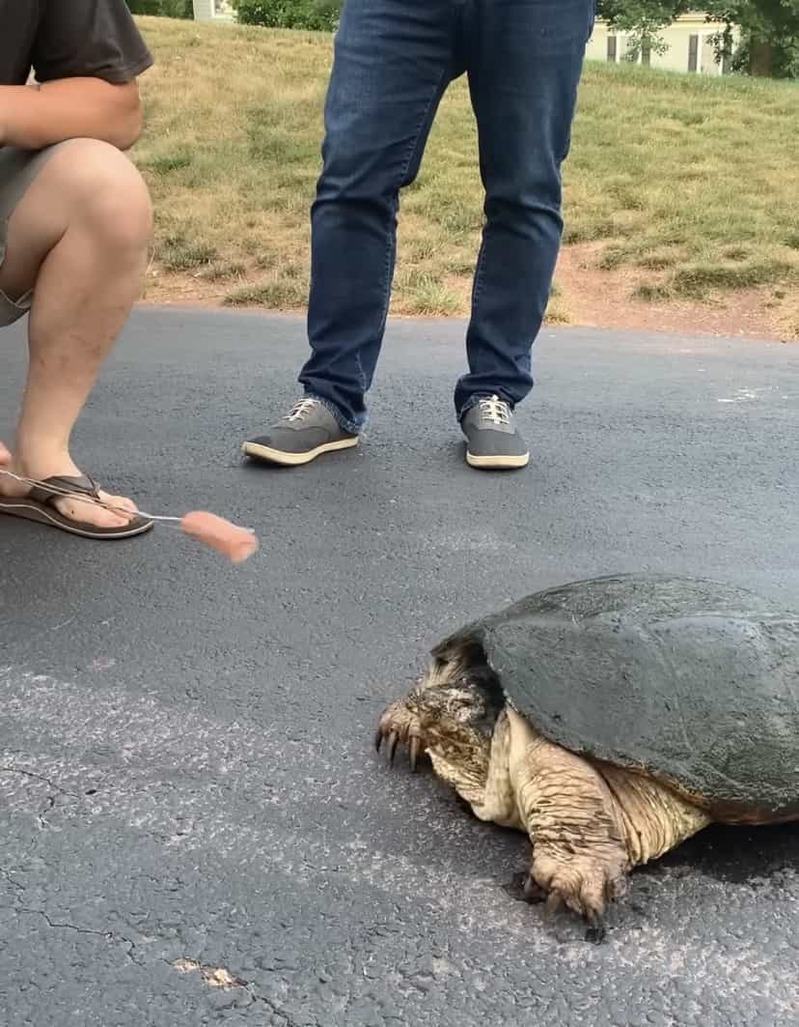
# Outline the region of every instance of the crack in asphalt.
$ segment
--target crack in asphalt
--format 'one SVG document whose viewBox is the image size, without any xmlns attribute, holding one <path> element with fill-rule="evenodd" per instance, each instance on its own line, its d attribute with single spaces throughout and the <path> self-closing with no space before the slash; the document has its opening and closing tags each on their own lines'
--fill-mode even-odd
<svg viewBox="0 0 799 1027">
<path fill-rule="evenodd" d="M 50 928 L 71 930 L 82 935 L 95 936 L 116 944 L 123 943 L 129 947 L 126 954 L 130 960 L 140 967 L 144 965 L 140 958 L 133 955 L 137 945 L 130 939 L 111 931 L 101 931 L 94 929 L 86 928 L 67 922 L 57 922 L 51 919 L 46 911 L 22 906 L 16 912 L 43 917 Z"/>
<path fill-rule="evenodd" d="M 47 815 L 55 808 L 58 795 L 64 795 L 74 799 L 81 798 L 78 794 L 63 788 L 45 776 L 25 769 L 3 765 L 0 769 L 0 773 L 17 774 L 46 784 L 54 794 L 46 796 L 46 807 L 36 815 L 40 830 L 44 830 L 47 826 Z"/>
<path fill-rule="evenodd" d="M 12 871 L 7 870 L 6 868 L 0 867 L 0 876 L 19 891 L 23 893 L 26 887 L 14 879 L 11 875 Z"/>
<path fill-rule="evenodd" d="M 44 775 L 21 768 L 13 767 L 3 764 L 0 768 L 0 773 L 8 773 L 17 774 L 46 783 L 50 789 L 57 793 L 70 796 L 74 798 L 79 798 L 78 794 L 63 788 Z"/>
</svg>

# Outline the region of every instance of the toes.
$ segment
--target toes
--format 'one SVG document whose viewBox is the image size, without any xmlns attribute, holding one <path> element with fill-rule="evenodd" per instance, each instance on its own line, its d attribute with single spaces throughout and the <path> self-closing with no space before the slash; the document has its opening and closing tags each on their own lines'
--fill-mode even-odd
<svg viewBox="0 0 799 1027">
<path fill-rule="evenodd" d="M 127 513 L 134 514 L 138 514 L 138 508 L 134 502 L 129 497 L 112 495 L 106 493 L 102 491 L 99 494 L 101 499 L 104 503 L 114 507 L 118 511 L 123 511 Z"/>
<path fill-rule="evenodd" d="M 397 746 L 399 739 L 398 735 L 396 731 L 392 731 L 388 739 L 388 750 L 389 764 L 393 766 Z"/>
<path fill-rule="evenodd" d="M 72 521 L 93 524 L 99 526 L 121 527 L 129 523 L 130 517 L 124 513 L 111 511 L 104 507 L 94 503 L 89 503 L 64 497 L 56 500 L 55 505 L 62 515 Z"/>
<path fill-rule="evenodd" d="M 99 490 L 96 497 L 76 498 L 72 496 L 66 496 L 55 499 L 55 504 L 58 510 L 70 520 L 93 524 L 102 527 L 126 527 L 138 512 L 136 505 L 128 497 L 112 495 Z"/>
<path fill-rule="evenodd" d="M 410 740 L 409 749 L 409 761 L 411 772 L 416 772 L 418 758 L 421 747 L 421 741 L 418 735 L 413 735 Z"/>
</svg>

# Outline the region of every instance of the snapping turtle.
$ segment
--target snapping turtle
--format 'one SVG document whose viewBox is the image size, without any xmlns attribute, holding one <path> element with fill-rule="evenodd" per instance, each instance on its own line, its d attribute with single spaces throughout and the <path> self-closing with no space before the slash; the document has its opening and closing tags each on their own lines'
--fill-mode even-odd
<svg viewBox="0 0 799 1027">
<path fill-rule="evenodd" d="M 606 903 L 624 895 L 630 869 L 659 857 L 712 822 L 753 826 L 799 820 L 799 616 L 746 590 L 712 581 L 663 575 L 631 574 L 570 583 L 533 594 L 498 612 L 470 623 L 434 647 L 428 668 L 410 694 L 389 706 L 378 721 L 376 747 L 386 738 L 391 762 L 399 741 L 407 745 L 412 769 L 425 751 L 437 776 L 452 786 L 479 819 L 527 832 L 533 847 L 530 870 L 519 877 L 520 897 L 545 902 L 550 912 L 564 904 L 586 919 L 589 938 L 601 939 Z"/>
</svg>

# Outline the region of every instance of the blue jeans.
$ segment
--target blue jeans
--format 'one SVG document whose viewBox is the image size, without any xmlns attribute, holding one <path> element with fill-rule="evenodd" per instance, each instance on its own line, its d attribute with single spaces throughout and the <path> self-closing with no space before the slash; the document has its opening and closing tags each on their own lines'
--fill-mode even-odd
<svg viewBox="0 0 799 1027">
<path fill-rule="evenodd" d="M 466 347 L 469 372 L 457 381 L 454 400 L 458 419 L 478 398 L 497 393 L 514 407 L 532 390 L 531 350 L 545 314 L 562 234 L 560 167 L 567 155 L 579 81 L 595 13 L 595 0 L 346 0 L 334 44 L 334 61 L 326 99 L 323 167 L 311 213 L 312 252 L 308 331 L 311 353 L 298 378 L 306 394 L 322 399 L 349 431 L 358 431 L 366 421 L 365 396 L 371 386 L 383 339 L 394 272 L 399 191 L 415 180 L 437 108 L 449 83 L 466 73 L 478 132 L 480 173 L 485 192 L 485 224 L 474 278 Z"/>
</svg>

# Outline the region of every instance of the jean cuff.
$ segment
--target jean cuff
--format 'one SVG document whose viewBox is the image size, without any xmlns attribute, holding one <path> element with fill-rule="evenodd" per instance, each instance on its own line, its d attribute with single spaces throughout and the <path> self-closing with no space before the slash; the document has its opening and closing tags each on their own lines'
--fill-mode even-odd
<svg viewBox="0 0 799 1027">
<path fill-rule="evenodd" d="M 350 421 L 343 416 L 337 407 L 324 397 L 317 394 L 309 390 L 305 390 L 304 394 L 306 398 L 315 400 L 323 405 L 332 415 L 343 430 L 351 434 L 360 434 L 365 426 L 366 418 L 360 423 Z"/>
</svg>

